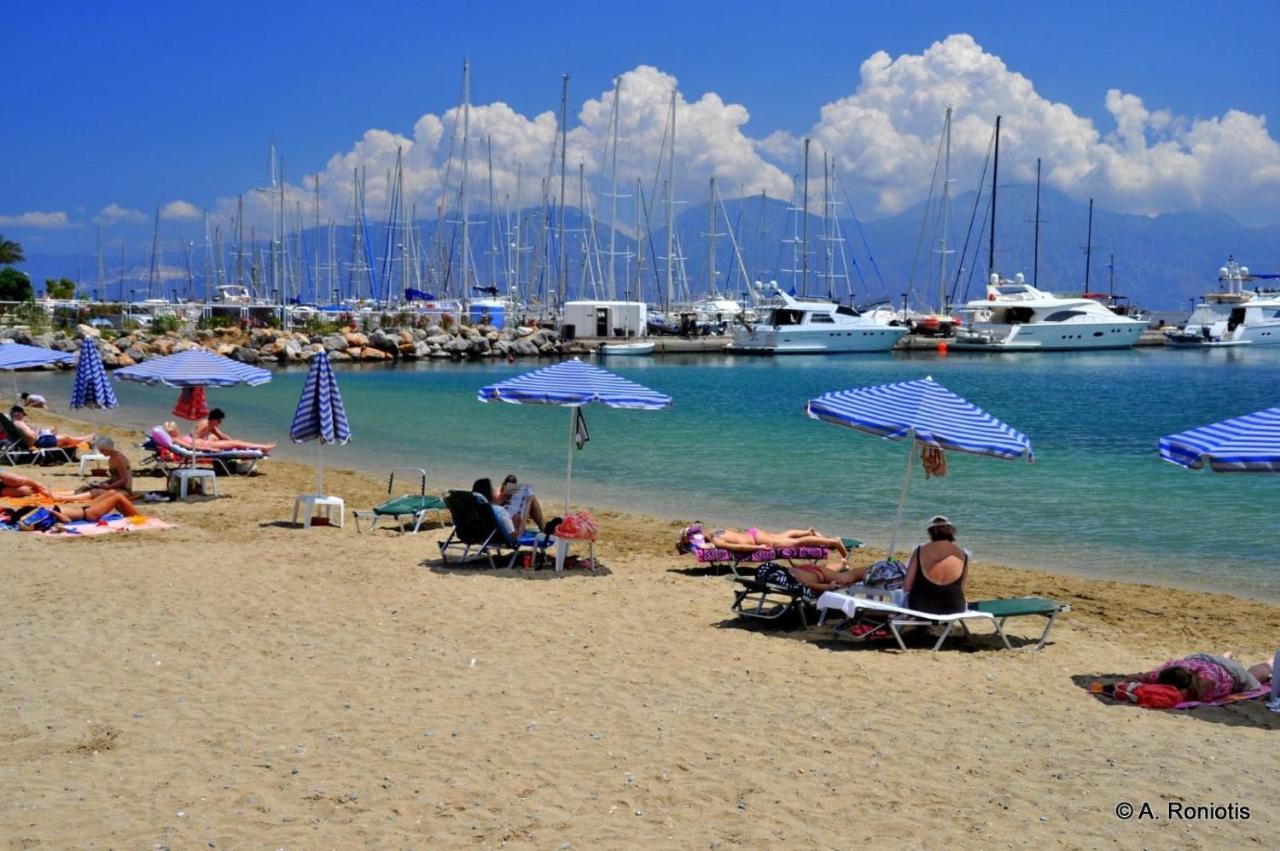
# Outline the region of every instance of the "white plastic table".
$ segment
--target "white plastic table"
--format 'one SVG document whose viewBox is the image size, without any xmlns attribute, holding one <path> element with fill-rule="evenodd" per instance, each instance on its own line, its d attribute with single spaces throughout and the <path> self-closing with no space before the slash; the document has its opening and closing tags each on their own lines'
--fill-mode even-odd
<svg viewBox="0 0 1280 851">
<path fill-rule="evenodd" d="M 91 465 L 100 462 L 108 462 L 107 456 L 96 452 L 92 452 L 80 456 L 79 461 L 79 477 L 86 477 L 86 468 L 93 469 Z"/>
<path fill-rule="evenodd" d="M 199 492 L 206 496 L 217 496 L 217 478 L 213 469 L 184 467 L 174 471 L 170 475 L 170 489 L 172 489 L 172 483 L 175 479 L 179 482 L 178 491 L 178 499 L 186 501 L 191 494 L 191 484 L 193 480 L 199 482 Z"/>
<path fill-rule="evenodd" d="M 293 523 L 298 524 L 300 510 L 305 512 L 302 523 L 304 529 L 310 528 L 316 507 L 324 508 L 324 515 L 327 520 L 332 521 L 331 512 L 335 506 L 339 511 L 339 528 L 343 527 L 345 519 L 345 503 L 341 497 L 316 494 L 307 495 L 300 495 L 296 498 L 293 515 Z"/>
</svg>

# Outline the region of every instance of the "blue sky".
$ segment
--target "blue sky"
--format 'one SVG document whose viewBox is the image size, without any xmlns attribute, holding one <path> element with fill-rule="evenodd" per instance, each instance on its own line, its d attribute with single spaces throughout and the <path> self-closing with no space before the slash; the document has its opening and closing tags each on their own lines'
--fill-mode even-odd
<svg viewBox="0 0 1280 851">
<path fill-rule="evenodd" d="M 950 34 L 968 33 L 987 54 L 1029 79 L 1039 97 L 1110 133 L 1117 120 L 1104 102 L 1109 89 L 1138 97 L 1149 111 L 1168 110 L 1171 127 L 1237 110 L 1272 120 L 1264 136 L 1280 137 L 1280 55 L 1269 42 L 1280 21 L 1280 4 L 1241 2 L 1229 7 L 1184 2 L 1048 4 L 1006 3 L 812 3 L 793 8 L 775 2 L 599 4 L 376 4 L 372 9 L 321 0 L 304 4 L 26 3 L 7 10 L 7 130 L 0 148 L 0 231 L 35 247 L 91 246 L 94 215 L 108 204 L 147 213 L 178 198 L 209 210 L 264 180 L 267 139 L 279 139 L 290 177 L 321 172 L 330 156 L 347 151 L 371 127 L 411 136 L 414 122 L 425 113 L 439 115 L 456 105 L 462 57 L 474 63 L 474 103 L 504 102 L 528 118 L 557 106 L 560 73 L 571 72 L 571 113 L 608 90 L 615 75 L 649 64 L 678 79 L 681 94 L 691 102 L 709 91 L 751 113 L 739 131 L 755 143 L 777 134 L 762 156 L 786 174 L 794 170 L 788 142 L 812 131 L 823 107 L 857 91 L 861 63 L 876 52 L 917 56 Z M 1131 205 L 1135 211 L 1156 212 L 1181 205 L 1227 206 L 1196 188 L 1154 187 Z M 68 228 L 23 227 L 22 213 L 63 211 Z M 869 178 L 865 197 L 881 213 L 904 201 Z M 826 144 L 835 152 L 861 142 L 832 129 Z M 1110 177 L 1114 206 L 1125 207 L 1124 175 Z M 112 227 L 142 233 L 150 229 L 135 216 Z M 1280 221 L 1280 204 L 1273 202 L 1254 219 Z M 1066 163 L 1058 174 L 1059 186 L 1068 190 L 1076 172 Z M 883 184 L 915 172 L 885 165 Z M 1241 206 L 1265 207 L 1266 183 Z"/>
</svg>

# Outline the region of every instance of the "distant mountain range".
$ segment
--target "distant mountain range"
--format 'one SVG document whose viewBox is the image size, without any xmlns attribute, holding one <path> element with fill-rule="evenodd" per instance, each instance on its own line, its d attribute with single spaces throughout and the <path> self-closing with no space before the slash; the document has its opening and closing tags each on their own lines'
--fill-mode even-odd
<svg viewBox="0 0 1280 851">
<path fill-rule="evenodd" d="M 747 198 L 724 202 L 715 224 L 717 281 L 720 291 L 742 292 L 743 274 L 813 295 L 828 293 L 856 302 L 888 297 L 898 304 L 907 292 L 916 307 L 935 304 L 942 289 L 952 301 L 981 297 L 987 272 L 989 211 L 987 196 L 965 191 L 950 201 L 945 282 L 940 280 L 941 230 L 937 203 L 920 203 L 894 216 L 858 223 L 843 204 L 831 203 L 838 225 L 825 240 L 821 198 L 810 198 L 807 224 L 809 249 L 807 287 L 801 249 L 804 221 L 791 204 L 773 199 Z M 1114 291 L 1152 309 L 1181 310 L 1202 293 L 1216 287 L 1217 269 L 1232 255 L 1256 272 L 1280 272 L 1280 226 L 1249 227 L 1222 213 L 1204 212 L 1141 216 L 1094 209 L 1090 290 L 1106 292 L 1111 288 L 1110 258 L 1114 255 Z M 1034 261 L 1035 187 L 1012 185 L 999 187 L 995 267 L 1005 276 L 1020 272 L 1054 293 L 1084 291 L 1088 206 L 1050 189 L 1041 191 L 1038 276 Z M 676 219 L 675 293 L 700 295 L 708 290 L 708 208 L 706 203 L 682 205 Z M 565 221 L 570 297 L 602 291 L 608 275 L 610 230 L 598 222 L 591 252 L 584 250 L 586 230 L 578 210 L 569 209 Z M 30 254 L 22 267 L 40 287 L 46 278 L 77 277 L 93 295 L 98 263 L 91 252 L 76 254 Z M 555 255 L 538 260 L 528 246 L 538 229 L 536 209 L 522 212 L 522 285 L 537 295 L 555 289 L 558 277 Z M 665 226 L 653 226 L 644 241 L 644 298 L 659 303 L 665 295 L 667 239 Z M 480 218 L 470 231 L 472 266 L 482 282 L 507 286 L 501 260 L 494 264 L 490 244 L 502 245 L 505 233 L 492 240 L 489 223 Z M 635 290 L 634 242 L 631 223 L 620 216 L 616 273 L 618 296 Z M 157 277 L 165 295 L 187 292 L 187 260 L 179 245 L 161 245 L 165 262 Z M 151 245 L 138 244 L 125 254 L 125 296 L 146 297 Z M 444 224 L 438 246 L 452 261 L 451 282 L 443 272 L 422 282 L 427 291 L 457 290 L 459 241 L 453 224 Z M 353 226 L 334 228 L 344 290 L 349 288 Z M 385 226 L 369 223 L 370 256 L 381 278 L 387 242 Z M 303 274 L 303 299 L 327 301 L 326 273 Z M 119 297 L 120 255 L 104 257 L 107 297 Z M 327 231 L 306 230 L 303 237 L 307 257 L 326 254 Z M 194 291 L 202 295 L 203 246 L 188 245 Z M 425 253 L 434 244 L 434 222 L 419 223 Z M 234 274 L 233 245 L 224 237 L 227 273 Z M 396 260 L 389 275 L 397 292 L 401 278 Z M 664 210 L 649 207 L 652 222 L 665 222 Z M 259 244 L 259 266 L 265 266 L 265 244 Z"/>
</svg>

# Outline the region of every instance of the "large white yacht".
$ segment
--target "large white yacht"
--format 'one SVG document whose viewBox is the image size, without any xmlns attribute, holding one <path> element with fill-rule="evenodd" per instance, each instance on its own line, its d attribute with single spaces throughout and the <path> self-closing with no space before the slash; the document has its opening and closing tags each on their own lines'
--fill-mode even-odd
<svg viewBox="0 0 1280 851">
<path fill-rule="evenodd" d="M 1229 258 L 1227 264 L 1219 270 L 1220 290 L 1205 294 L 1188 318 L 1183 328 L 1166 330 L 1166 342 L 1172 346 L 1201 348 L 1247 345 L 1280 345 L 1280 290 L 1246 290 L 1243 285 L 1256 279 L 1246 267 Z"/>
<path fill-rule="evenodd" d="M 758 354 L 808 354 L 888 351 L 908 332 L 906 327 L 869 318 L 853 308 L 825 299 L 794 297 L 776 288 L 766 308 L 764 320 L 757 324 L 744 323 L 735 327 L 733 340 L 729 347 L 731 352 Z"/>
<path fill-rule="evenodd" d="M 1147 326 L 1145 321 L 1117 315 L 1094 299 L 1060 297 L 1028 285 L 1020 273 L 1013 279 L 1003 279 L 993 274 L 988 284 L 986 300 L 968 302 L 961 311 L 966 326 L 949 346 L 954 350 L 1011 351 L 1047 351 L 1126 348 L 1133 346 Z"/>
</svg>

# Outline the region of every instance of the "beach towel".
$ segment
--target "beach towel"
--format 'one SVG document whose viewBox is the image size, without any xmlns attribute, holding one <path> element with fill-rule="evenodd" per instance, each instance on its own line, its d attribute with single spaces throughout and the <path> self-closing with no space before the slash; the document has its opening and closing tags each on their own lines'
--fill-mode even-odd
<svg viewBox="0 0 1280 851">
<path fill-rule="evenodd" d="M 1270 694 L 1270 687 L 1266 686 L 1243 692 L 1232 693 L 1205 701 L 1181 701 L 1181 693 L 1176 687 L 1138 681 L 1124 681 L 1113 685 L 1109 692 L 1105 684 L 1096 681 L 1089 690 L 1100 697 L 1119 702 L 1132 703 L 1143 708 L 1158 709 L 1189 710 L 1202 707 L 1221 706 L 1266 696 Z"/>
<path fill-rule="evenodd" d="M 35 534 L 49 537 L 66 538 L 95 537 L 108 534 L 153 531 L 172 528 L 172 525 L 153 517 L 136 516 L 129 519 L 118 515 L 98 521 L 77 521 L 61 525 L 61 529 L 57 528 Z"/>
</svg>

